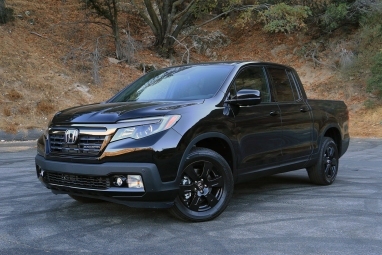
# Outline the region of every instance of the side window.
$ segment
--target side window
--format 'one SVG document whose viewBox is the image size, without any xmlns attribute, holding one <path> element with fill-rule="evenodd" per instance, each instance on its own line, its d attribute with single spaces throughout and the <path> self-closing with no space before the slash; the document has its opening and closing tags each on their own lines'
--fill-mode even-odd
<svg viewBox="0 0 382 255">
<path fill-rule="evenodd" d="M 298 84 L 297 86 L 298 82 L 297 83 L 296 79 L 294 75 L 291 71 L 287 71 L 289 79 L 291 83 L 292 88 L 294 95 L 295 101 L 303 100 L 302 99 L 302 98 L 300 90 L 298 88 Z"/>
<path fill-rule="evenodd" d="M 242 89 L 248 89 L 259 90 L 261 93 L 262 102 L 270 102 L 270 94 L 268 85 L 266 80 L 264 71 L 262 67 L 256 67 L 252 66 L 254 67 L 248 67 L 241 71 L 237 77 L 235 79 L 234 83 L 236 87 L 236 91 L 238 91 Z"/>
<path fill-rule="evenodd" d="M 295 97 L 293 91 L 292 85 L 285 69 L 277 68 L 268 68 L 268 71 L 270 75 L 273 85 L 275 91 L 276 99 L 278 102 L 282 102 L 295 101 Z M 296 96 L 296 100 L 298 98 L 297 94 Z"/>
</svg>

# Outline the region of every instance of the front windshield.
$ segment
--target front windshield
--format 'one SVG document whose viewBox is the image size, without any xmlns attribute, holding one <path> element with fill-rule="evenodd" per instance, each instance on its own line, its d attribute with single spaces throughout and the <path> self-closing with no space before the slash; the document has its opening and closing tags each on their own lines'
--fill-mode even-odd
<svg viewBox="0 0 382 255">
<path fill-rule="evenodd" d="M 114 98 L 110 102 L 146 101 L 179 101 L 201 99 L 205 99 L 210 98 L 215 95 L 233 68 L 231 65 L 199 65 L 197 66 L 183 66 L 153 71 L 145 75 L 127 87 Z"/>
</svg>

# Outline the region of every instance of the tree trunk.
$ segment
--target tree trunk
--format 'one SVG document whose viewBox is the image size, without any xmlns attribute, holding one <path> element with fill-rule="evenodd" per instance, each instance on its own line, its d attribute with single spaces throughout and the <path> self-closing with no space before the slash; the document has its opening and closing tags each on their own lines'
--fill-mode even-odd
<svg viewBox="0 0 382 255">
<path fill-rule="evenodd" d="M 112 32 L 114 37 L 114 42 L 116 50 L 116 58 L 119 60 L 121 60 L 125 58 L 126 56 L 125 57 L 123 46 L 120 38 L 118 22 L 118 12 L 116 0 L 113 0 L 112 2 L 112 6 L 113 10 L 112 11 L 112 15 L 113 19 L 111 21 L 112 28 Z"/>
<path fill-rule="evenodd" d="M 125 56 L 123 46 L 120 38 L 118 25 L 117 24 L 113 24 L 112 29 L 113 30 L 114 42 L 116 50 L 116 57 L 118 60 L 122 60 Z"/>
<path fill-rule="evenodd" d="M 0 24 L 5 23 L 6 23 L 6 13 L 5 4 L 5 0 L 0 0 Z"/>
<path fill-rule="evenodd" d="M 156 41 L 154 45 L 157 47 L 159 54 L 165 57 L 169 57 L 172 53 L 175 40 L 172 37 L 176 38 L 186 23 L 192 16 L 192 12 L 197 0 L 192 0 L 188 2 L 184 0 L 168 0 L 156 1 L 159 9 L 156 11 L 151 0 L 144 0 L 143 5 L 145 9 L 140 8 L 135 0 L 129 0 L 138 10 L 139 14 L 150 27 L 155 37 Z"/>
<path fill-rule="evenodd" d="M 167 35 L 166 33 L 166 39 L 163 44 L 162 49 L 163 47 L 163 52 L 165 52 L 165 56 L 167 57 L 171 56 L 174 51 L 174 47 L 175 39 L 173 38 L 178 38 L 179 34 L 183 28 L 186 23 L 192 18 L 192 10 L 191 12 L 192 7 L 188 7 L 188 11 L 186 12 L 181 16 L 179 21 L 178 21 L 176 26 L 172 32 L 169 30 Z M 170 20 L 174 19 L 173 15 L 172 14 Z M 172 27 L 172 22 L 171 25 Z"/>
</svg>

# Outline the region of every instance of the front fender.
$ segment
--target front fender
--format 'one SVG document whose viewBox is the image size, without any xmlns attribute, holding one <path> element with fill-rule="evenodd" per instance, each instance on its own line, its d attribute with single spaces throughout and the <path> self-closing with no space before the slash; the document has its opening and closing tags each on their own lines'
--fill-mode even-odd
<svg viewBox="0 0 382 255">
<path fill-rule="evenodd" d="M 208 132 L 199 135 L 195 137 L 188 143 L 187 144 L 186 148 L 180 162 L 177 173 L 177 178 L 175 179 L 179 182 L 180 182 L 182 170 L 183 170 L 185 161 L 186 161 L 187 157 L 192 149 L 199 142 L 205 139 L 212 138 L 218 138 L 224 140 L 228 145 L 230 149 L 232 158 L 233 160 L 233 170 L 232 168 L 234 180 L 238 179 L 237 178 L 237 171 L 235 171 L 237 163 L 237 157 L 235 153 L 233 152 L 235 151 L 234 146 L 232 142 L 225 134 L 217 132 Z"/>
</svg>

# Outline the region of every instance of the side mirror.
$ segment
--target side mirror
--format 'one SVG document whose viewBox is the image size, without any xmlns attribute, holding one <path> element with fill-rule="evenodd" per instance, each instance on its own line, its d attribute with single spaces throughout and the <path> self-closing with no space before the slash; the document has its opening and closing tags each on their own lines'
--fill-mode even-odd
<svg viewBox="0 0 382 255">
<path fill-rule="evenodd" d="M 261 92 L 258 90 L 247 89 L 243 89 L 238 91 L 236 97 L 235 95 L 232 99 L 225 101 L 230 104 L 242 106 L 255 105 L 259 104 L 261 101 Z"/>
</svg>

